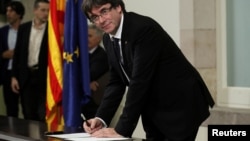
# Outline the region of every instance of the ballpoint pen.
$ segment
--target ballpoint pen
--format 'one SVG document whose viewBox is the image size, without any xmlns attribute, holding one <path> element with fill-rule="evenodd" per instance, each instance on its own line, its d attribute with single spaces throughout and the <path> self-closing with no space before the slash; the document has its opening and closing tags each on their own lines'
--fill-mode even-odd
<svg viewBox="0 0 250 141">
<path fill-rule="evenodd" d="M 86 122 L 87 126 L 91 127 L 89 126 L 91 126 L 89 122 L 87 120 L 83 114 L 81 114 L 81 116 L 84 122 Z"/>
</svg>

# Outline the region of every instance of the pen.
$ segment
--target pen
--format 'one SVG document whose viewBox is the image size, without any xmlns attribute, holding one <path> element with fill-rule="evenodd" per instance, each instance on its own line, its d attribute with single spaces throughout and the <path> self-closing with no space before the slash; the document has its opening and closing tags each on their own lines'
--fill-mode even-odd
<svg viewBox="0 0 250 141">
<path fill-rule="evenodd" d="M 62 134 L 65 132 L 61 131 L 52 131 L 50 132 L 48 131 L 43 134 L 47 135 L 51 135 Z"/>
<path fill-rule="evenodd" d="M 81 112 L 81 116 L 84 122 L 86 122 L 87 126 L 91 127 L 89 126 L 92 126 L 90 124 L 82 113 Z"/>
</svg>

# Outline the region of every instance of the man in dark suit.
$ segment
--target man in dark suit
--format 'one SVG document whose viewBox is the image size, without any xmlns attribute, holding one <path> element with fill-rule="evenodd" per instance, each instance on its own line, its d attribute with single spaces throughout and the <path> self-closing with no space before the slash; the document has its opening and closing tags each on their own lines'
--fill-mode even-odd
<svg viewBox="0 0 250 141">
<path fill-rule="evenodd" d="M 0 85 L 2 84 L 3 85 L 3 89 L 4 103 L 5 103 L 7 116 L 18 117 L 19 107 L 19 95 L 13 92 L 11 88 L 11 78 L 12 60 L 14 52 L 14 50 L 16 42 L 17 32 L 23 18 L 25 11 L 25 9 L 22 3 L 17 1 L 11 1 L 7 6 L 6 11 L 6 15 L 8 23 L 9 24 L 1 28 L 0 29 Z"/>
<path fill-rule="evenodd" d="M 45 121 L 45 113 L 46 91 L 47 65 L 48 36 L 47 27 L 47 23 L 49 11 L 49 0 L 36 0 L 34 4 L 34 16 L 33 20 L 23 24 L 19 28 L 16 45 L 14 52 L 13 64 L 12 75 L 12 89 L 15 93 L 19 93 L 21 98 L 21 103 L 23 111 L 24 118 L 32 120 Z"/>
<path fill-rule="evenodd" d="M 200 125 L 209 115 L 209 106 L 213 106 L 214 102 L 202 78 L 196 69 L 191 65 L 171 38 L 156 21 L 149 17 L 144 16 L 131 12 L 126 12 L 124 4 L 122 0 L 84 0 L 82 8 L 89 19 L 106 33 L 103 38 L 103 42 L 107 52 L 110 65 L 110 80 L 105 91 L 104 97 L 95 117 L 87 121 L 92 125 L 88 126 L 85 121 L 83 125 L 86 131 L 97 137 L 120 137 L 118 136 L 130 137 L 136 127 L 140 114 L 147 139 L 159 141 L 194 141 Z M 125 91 L 127 85 L 128 89 L 124 108 L 115 128 L 103 128 L 110 124 L 112 117 L 116 111 L 121 101 Z"/>
<path fill-rule="evenodd" d="M 96 112 L 99 105 L 99 103 L 96 98 L 102 99 L 103 94 L 99 93 L 96 95 L 98 93 L 94 93 L 100 90 L 102 84 L 99 84 L 98 81 L 104 74 L 108 72 L 109 67 L 108 65 L 108 61 L 106 52 L 103 47 L 101 47 L 100 43 L 101 43 L 103 35 L 103 32 L 93 24 L 90 24 L 88 27 L 88 38 L 89 58 L 90 78 L 91 83 L 90 84 L 91 92 L 91 96 L 92 96 L 90 100 L 87 104 L 82 107 L 82 113 L 87 117 L 85 118 L 90 118 L 94 117 Z"/>
</svg>

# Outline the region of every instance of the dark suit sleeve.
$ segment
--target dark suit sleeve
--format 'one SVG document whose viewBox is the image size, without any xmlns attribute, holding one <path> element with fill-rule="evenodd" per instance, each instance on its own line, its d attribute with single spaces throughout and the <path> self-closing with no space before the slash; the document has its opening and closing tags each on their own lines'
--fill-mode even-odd
<svg viewBox="0 0 250 141">
<path fill-rule="evenodd" d="M 105 121 L 107 125 L 109 125 L 122 99 L 125 92 L 126 85 L 123 82 L 118 73 L 115 69 L 114 66 L 110 65 L 109 78 L 109 81 L 106 87 L 103 98 L 96 114 L 96 116 L 101 118 Z M 112 57 L 111 50 L 112 52 L 111 47 L 109 43 L 110 41 L 109 37 L 104 35 L 103 42 L 105 46 L 108 57 L 108 61 L 111 65 L 111 61 L 115 59 L 113 55 Z"/>
<path fill-rule="evenodd" d="M 20 33 L 22 32 L 22 28 L 23 27 L 19 26 L 19 30 L 17 36 L 16 45 L 14 51 L 13 61 L 12 66 L 12 76 L 18 78 L 19 66 L 20 62 L 19 61 L 20 55 L 21 43 L 20 45 L 22 38 L 21 40 L 21 36 Z"/>
<path fill-rule="evenodd" d="M 109 82 L 105 90 L 104 96 L 98 109 L 96 116 L 101 118 L 105 121 L 107 125 L 109 125 L 112 119 L 120 104 L 124 95 L 126 86 L 120 78 L 114 69 L 111 66 L 110 71 Z"/>
<path fill-rule="evenodd" d="M 29 22 L 22 24 L 19 26 L 17 36 L 16 43 L 14 51 L 13 61 L 12 66 L 12 76 L 17 78 L 18 79 L 19 79 L 20 73 L 24 73 L 22 72 L 20 72 L 21 67 L 23 68 L 27 68 L 28 49 L 29 42 L 29 38 L 31 27 L 32 22 Z M 23 74 L 21 75 L 25 75 L 27 74 Z"/>
<path fill-rule="evenodd" d="M 3 79 L 2 81 L 3 75 L 2 77 L 3 73 L 3 60 L 2 56 L 3 50 L 3 43 L 2 39 L 3 41 L 2 33 L 2 31 L 3 33 L 2 28 L 0 28 L 0 85 L 2 85 Z"/>
<path fill-rule="evenodd" d="M 2 84 L 4 76 L 3 77 L 4 73 L 4 72 L 7 66 L 8 60 L 9 59 L 4 59 L 3 56 L 2 57 L 4 51 L 8 49 L 7 38 L 9 26 L 5 26 L 1 28 L 0 29 L 0 85 Z"/>
<path fill-rule="evenodd" d="M 2 59 L 3 47 L 3 38 L 2 33 L 3 35 L 2 31 L 3 32 L 2 28 L 0 28 L 0 56 L 1 54 L 0 59 L 0 63 Z"/>
</svg>

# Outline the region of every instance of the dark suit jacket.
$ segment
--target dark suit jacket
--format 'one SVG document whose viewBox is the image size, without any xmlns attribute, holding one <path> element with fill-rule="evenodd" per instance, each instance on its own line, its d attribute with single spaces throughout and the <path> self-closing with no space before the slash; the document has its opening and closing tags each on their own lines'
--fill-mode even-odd
<svg viewBox="0 0 250 141">
<path fill-rule="evenodd" d="M 102 75 L 108 71 L 109 67 L 108 62 L 107 55 L 104 49 L 100 46 L 98 46 L 95 51 L 91 54 L 89 55 L 90 69 L 90 77 L 91 81 L 99 79 Z"/>
<path fill-rule="evenodd" d="M 6 59 L 2 58 L 2 56 L 3 52 L 9 49 L 8 44 L 8 35 L 10 26 L 8 25 L 5 26 L 1 28 L 0 29 L 0 86 L 5 78 L 5 75 L 4 75 L 7 70 L 9 61 L 9 59 Z"/>
<path fill-rule="evenodd" d="M 175 138 L 184 137 L 190 135 L 193 130 L 198 128 L 201 123 L 209 116 L 209 105 L 213 106 L 214 102 L 205 84 L 196 69 L 191 65 L 171 38 L 163 29 L 160 25 L 150 18 L 133 13 L 124 13 L 124 20 L 121 41 L 125 64 L 124 68 L 130 79 L 130 83 L 126 78 L 117 60 L 109 35 L 105 34 L 103 40 L 104 45 L 107 51 L 109 61 L 111 69 L 110 72 L 110 81 L 105 92 L 103 100 L 96 116 L 100 117 L 108 124 L 109 124 L 120 103 L 125 91 L 125 87 L 129 86 L 126 98 L 125 106 L 115 129 L 118 133 L 124 136 L 131 136 L 137 124 L 140 115 L 142 115 L 143 126 L 147 128 L 151 124 L 163 134 Z"/>
<path fill-rule="evenodd" d="M 108 75 L 109 66 L 108 61 L 107 54 L 105 50 L 100 46 L 99 45 L 93 53 L 89 55 L 90 69 L 90 80 L 93 81 L 97 81 L 99 84 L 99 86 L 96 92 L 92 91 L 91 93 L 92 97 L 95 103 L 95 104 L 100 105 L 101 99 L 103 98 L 104 90 L 104 89 L 107 84 L 109 78 Z"/>
<path fill-rule="evenodd" d="M 29 76 L 28 58 L 29 42 L 29 41 L 31 30 L 32 22 L 30 21 L 19 26 L 16 44 L 13 61 L 12 75 L 18 79 L 20 87 L 21 90 L 27 81 Z M 48 41 L 48 37 L 47 26 L 42 40 L 41 45 L 39 56 L 39 60 L 38 64 L 39 70 L 38 68 L 39 77 L 40 83 L 44 88 L 45 92 L 46 91 L 46 87 L 47 69 L 47 61 Z"/>
</svg>

